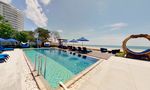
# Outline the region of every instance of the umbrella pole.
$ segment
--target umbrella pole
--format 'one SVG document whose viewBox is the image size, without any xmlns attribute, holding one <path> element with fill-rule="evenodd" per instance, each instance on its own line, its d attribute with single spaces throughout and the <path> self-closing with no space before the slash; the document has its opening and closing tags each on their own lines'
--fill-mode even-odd
<svg viewBox="0 0 150 90">
<path fill-rule="evenodd" d="M 83 41 L 82 43 L 82 48 L 83 46 Z"/>
</svg>

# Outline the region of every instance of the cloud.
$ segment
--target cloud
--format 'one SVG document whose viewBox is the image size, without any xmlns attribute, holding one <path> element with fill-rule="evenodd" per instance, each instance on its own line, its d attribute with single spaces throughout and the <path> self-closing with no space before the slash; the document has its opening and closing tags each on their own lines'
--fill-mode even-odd
<svg viewBox="0 0 150 90">
<path fill-rule="evenodd" d="M 108 26 L 109 28 L 110 26 L 111 30 L 119 30 L 128 26 L 128 24 L 127 23 L 119 22 L 120 23 L 115 23 Z"/>
<path fill-rule="evenodd" d="M 12 0 L 0 0 L 1 1 L 5 3 L 10 4 Z"/>
<path fill-rule="evenodd" d="M 43 10 L 38 2 L 38 0 L 26 0 L 26 3 L 27 7 L 25 11 L 25 13 L 28 19 L 29 19 L 34 22 L 37 26 L 42 27 L 46 27 L 47 25 L 48 19 L 44 12 L 43 11 Z"/>
<path fill-rule="evenodd" d="M 64 31 L 62 30 L 57 30 L 57 32 L 62 33 Z"/>
<path fill-rule="evenodd" d="M 45 5 L 48 5 L 51 1 L 52 0 L 41 0 L 39 1 Z"/>
</svg>

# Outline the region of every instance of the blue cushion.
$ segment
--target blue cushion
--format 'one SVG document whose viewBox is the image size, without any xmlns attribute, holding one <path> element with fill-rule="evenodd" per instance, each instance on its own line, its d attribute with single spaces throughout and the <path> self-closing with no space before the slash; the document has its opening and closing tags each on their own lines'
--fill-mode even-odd
<svg viewBox="0 0 150 90">
<path fill-rule="evenodd" d="M 8 57 L 10 55 L 6 54 L 0 54 L 0 56 L 3 56 Z"/>
<path fill-rule="evenodd" d="M 129 51 L 136 54 L 144 54 L 148 52 L 150 52 L 150 49 L 144 50 L 146 51 L 138 52 L 134 52 L 128 49 L 128 51 Z"/>
<path fill-rule="evenodd" d="M 0 56 L 0 60 L 6 59 L 8 57 L 2 56 Z"/>
</svg>

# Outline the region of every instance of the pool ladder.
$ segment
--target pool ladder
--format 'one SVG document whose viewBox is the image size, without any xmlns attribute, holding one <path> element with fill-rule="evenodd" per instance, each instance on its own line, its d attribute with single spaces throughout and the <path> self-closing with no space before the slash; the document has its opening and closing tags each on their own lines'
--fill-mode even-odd
<svg viewBox="0 0 150 90">
<path fill-rule="evenodd" d="M 47 57 L 46 56 L 40 55 L 35 55 L 34 67 L 34 71 L 38 71 L 37 72 L 37 76 L 42 75 L 43 75 L 45 79 L 46 76 L 46 67 L 47 63 L 46 65 Z M 63 84 L 64 83 L 60 81 L 59 83 L 60 87 L 61 87 L 65 90 L 70 90 Z M 42 72 L 43 69 L 42 68 L 43 66 L 42 61 L 44 58 L 44 75 Z M 36 69 L 37 67 L 37 70 Z"/>
<path fill-rule="evenodd" d="M 42 75 L 44 76 L 45 79 L 46 73 L 46 67 L 47 63 L 46 65 L 47 59 L 47 57 L 42 55 L 35 55 L 34 66 L 34 71 L 37 71 L 37 76 Z M 43 63 L 44 63 L 44 72 L 42 72 L 43 68 Z M 42 61 L 43 61 L 43 62 L 42 62 Z"/>
</svg>

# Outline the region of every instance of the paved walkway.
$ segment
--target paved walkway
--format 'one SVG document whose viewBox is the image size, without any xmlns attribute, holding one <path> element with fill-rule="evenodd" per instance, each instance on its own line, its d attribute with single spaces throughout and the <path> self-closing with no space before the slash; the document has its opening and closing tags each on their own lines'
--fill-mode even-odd
<svg viewBox="0 0 150 90">
<path fill-rule="evenodd" d="M 23 55 L 21 50 L 20 49 L 16 49 L 13 51 L 9 51 L 3 52 L 9 54 L 10 56 L 8 60 L 6 62 L 0 63 L 0 90 L 38 90 L 37 86 L 36 85 L 35 81 L 34 81 L 29 69 Z"/>
<path fill-rule="evenodd" d="M 123 58 L 117 57 L 112 56 L 109 60 L 105 60 L 94 69 L 86 75 L 76 83 L 70 87 L 70 90 L 150 90 L 150 62 L 137 60 Z"/>
</svg>

